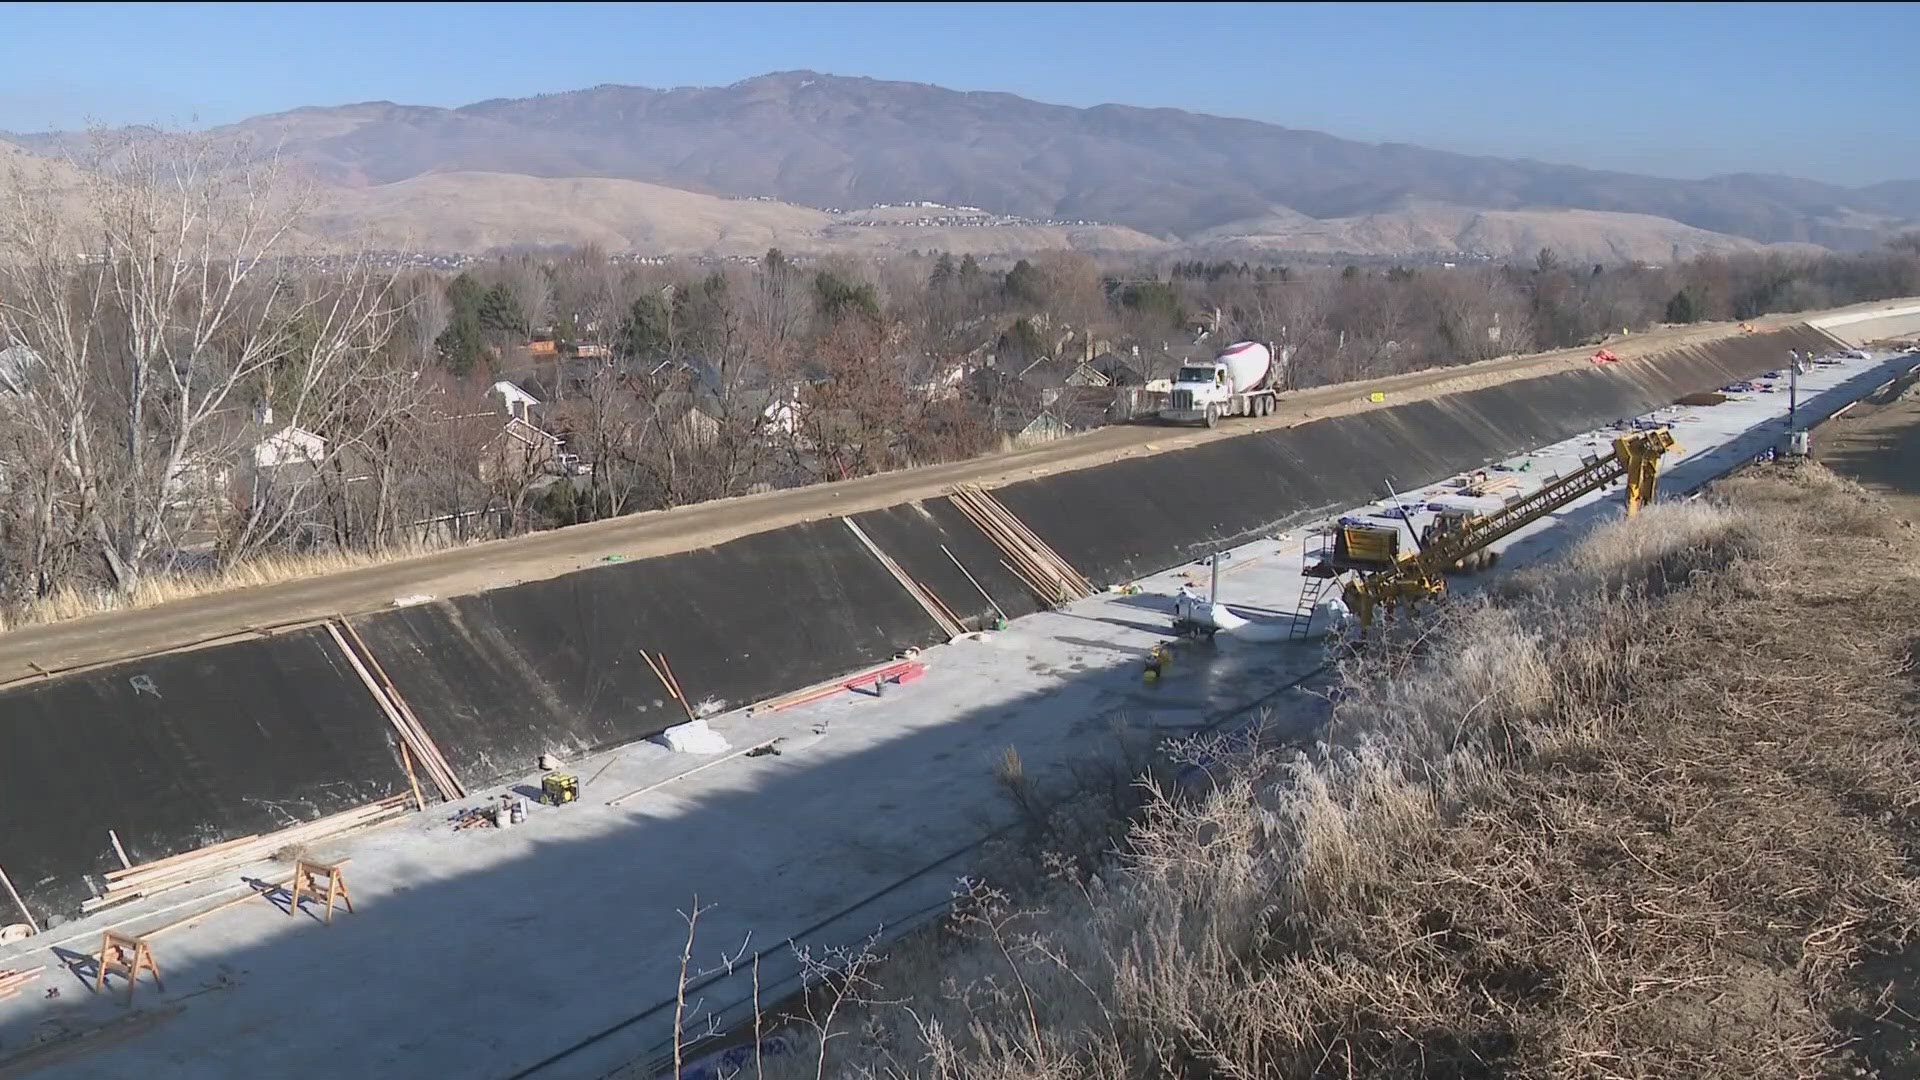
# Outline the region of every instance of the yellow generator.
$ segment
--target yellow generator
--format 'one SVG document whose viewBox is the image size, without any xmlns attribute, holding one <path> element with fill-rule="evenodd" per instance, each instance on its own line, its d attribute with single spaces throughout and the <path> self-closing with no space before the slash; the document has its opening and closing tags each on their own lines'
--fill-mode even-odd
<svg viewBox="0 0 1920 1080">
<path fill-rule="evenodd" d="M 542 776 L 540 801 L 544 804 L 555 806 L 576 801 L 579 796 L 579 781 L 576 775 L 555 772 Z"/>
</svg>

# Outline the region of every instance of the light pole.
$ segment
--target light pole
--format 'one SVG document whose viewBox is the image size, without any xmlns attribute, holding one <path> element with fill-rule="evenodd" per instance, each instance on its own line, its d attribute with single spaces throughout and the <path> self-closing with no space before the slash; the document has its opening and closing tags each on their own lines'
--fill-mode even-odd
<svg viewBox="0 0 1920 1080">
<path fill-rule="evenodd" d="M 1789 354 L 1790 363 L 1789 374 L 1789 403 L 1788 430 L 1789 436 L 1796 430 L 1797 416 L 1797 378 L 1800 368 L 1800 360 L 1798 352 L 1790 349 Z"/>
</svg>

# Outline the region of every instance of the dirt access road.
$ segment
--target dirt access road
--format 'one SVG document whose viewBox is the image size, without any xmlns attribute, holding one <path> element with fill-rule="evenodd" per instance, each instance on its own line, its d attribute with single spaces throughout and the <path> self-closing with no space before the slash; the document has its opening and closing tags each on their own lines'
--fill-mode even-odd
<svg viewBox="0 0 1920 1080">
<path fill-rule="evenodd" d="M 1391 405 L 1589 365 L 1592 346 L 1311 389 L 1287 395 L 1274 417 L 1227 421 L 1214 431 L 1125 424 L 1006 454 L 611 519 L 301 580 L 214 593 L 151 607 L 17 629 L 0 635 L 0 685 L 118 659 L 221 641 L 313 620 L 380 609 L 405 596 L 449 597 L 563 575 L 612 556 L 634 559 L 703 547 L 795 523 L 856 513 L 941 494 L 960 483 L 992 486 L 1098 465 L 1123 457 L 1157 453 L 1199 443 L 1376 407 L 1368 397 L 1379 391 Z M 1741 333 L 1735 324 L 1701 324 L 1620 338 L 1606 346 L 1625 361 Z M 1752 322 L 1757 331 L 1803 322 L 1805 316 L 1783 315 Z"/>
<path fill-rule="evenodd" d="M 1839 473 L 1858 482 L 1886 498 L 1895 511 L 1912 523 L 1920 524 L 1920 372 L 1914 372 L 1818 427 L 1812 435 L 1814 457 Z"/>
</svg>

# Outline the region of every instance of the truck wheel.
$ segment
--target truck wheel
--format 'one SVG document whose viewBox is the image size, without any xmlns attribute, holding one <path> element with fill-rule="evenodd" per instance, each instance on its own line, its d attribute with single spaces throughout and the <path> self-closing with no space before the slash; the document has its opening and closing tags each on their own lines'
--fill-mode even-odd
<svg viewBox="0 0 1920 1080">
<path fill-rule="evenodd" d="M 1211 428 L 1217 427 L 1220 417 L 1220 411 L 1218 406 L 1214 404 L 1210 404 L 1205 408 L 1204 421 L 1206 427 Z"/>
<path fill-rule="evenodd" d="M 1264 417 L 1271 415 L 1274 410 L 1274 401 L 1272 397 L 1268 396 L 1262 396 L 1258 401 L 1257 409 L 1259 416 Z"/>
</svg>

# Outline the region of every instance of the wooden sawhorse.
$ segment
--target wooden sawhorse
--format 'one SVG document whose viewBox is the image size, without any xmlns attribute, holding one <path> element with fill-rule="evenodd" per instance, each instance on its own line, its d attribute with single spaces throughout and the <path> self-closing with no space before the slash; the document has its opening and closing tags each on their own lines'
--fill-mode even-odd
<svg viewBox="0 0 1920 1080">
<path fill-rule="evenodd" d="M 127 1003 L 131 1004 L 139 973 L 143 970 L 150 972 L 156 986 L 164 990 L 159 970 L 145 938 L 130 936 L 106 929 L 103 933 L 100 953 L 96 966 L 95 992 L 102 991 L 109 972 L 127 976 Z"/>
<path fill-rule="evenodd" d="M 302 891 L 317 899 L 324 896 L 326 904 L 326 922 L 330 924 L 336 898 L 344 903 L 348 912 L 353 912 L 350 896 L 341 871 L 345 860 L 335 863 L 324 863 L 299 857 L 296 861 L 288 912 L 290 916 L 299 912 Z"/>
</svg>

